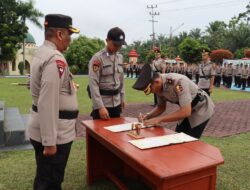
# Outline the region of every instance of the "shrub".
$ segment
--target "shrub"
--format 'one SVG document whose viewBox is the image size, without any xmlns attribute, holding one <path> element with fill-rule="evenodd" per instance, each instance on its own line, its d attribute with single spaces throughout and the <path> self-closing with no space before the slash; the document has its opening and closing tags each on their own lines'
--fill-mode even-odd
<svg viewBox="0 0 250 190">
<path fill-rule="evenodd" d="M 250 58 L 250 49 L 245 49 L 244 51 L 244 55 L 246 58 Z"/>
<path fill-rule="evenodd" d="M 79 73 L 79 67 L 76 65 L 72 65 L 71 67 L 70 65 L 70 70 L 73 75 L 74 73 L 74 75 Z"/>
<path fill-rule="evenodd" d="M 231 51 L 223 49 L 216 49 L 218 50 L 213 50 L 210 56 L 212 62 L 213 61 L 217 63 L 222 63 L 223 61 L 223 59 L 232 59 L 233 57 L 233 53 Z"/>
<path fill-rule="evenodd" d="M 24 64 L 22 60 L 20 63 L 19 61 L 18 67 L 20 74 L 23 75 L 24 73 Z"/>
</svg>

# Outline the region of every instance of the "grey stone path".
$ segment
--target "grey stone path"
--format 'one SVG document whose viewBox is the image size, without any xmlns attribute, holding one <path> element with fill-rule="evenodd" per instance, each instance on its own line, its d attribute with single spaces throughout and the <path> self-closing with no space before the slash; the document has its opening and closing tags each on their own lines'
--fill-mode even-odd
<svg viewBox="0 0 250 190">
<path fill-rule="evenodd" d="M 215 113 L 209 122 L 202 136 L 224 137 L 246 132 L 250 132 L 250 100 L 240 100 L 242 101 L 223 102 L 215 104 Z M 132 104 L 128 105 L 124 111 L 123 110 L 122 116 L 135 117 L 141 112 L 145 113 L 149 111 L 154 107 L 148 104 Z M 80 120 L 91 119 L 91 117 L 84 115 L 80 115 L 78 119 L 77 128 L 77 137 L 81 137 L 85 136 L 85 130 L 80 124 Z M 172 112 L 178 108 L 175 104 L 168 104 L 168 112 Z M 173 130 L 175 129 L 176 123 L 169 123 L 163 125 Z"/>
</svg>

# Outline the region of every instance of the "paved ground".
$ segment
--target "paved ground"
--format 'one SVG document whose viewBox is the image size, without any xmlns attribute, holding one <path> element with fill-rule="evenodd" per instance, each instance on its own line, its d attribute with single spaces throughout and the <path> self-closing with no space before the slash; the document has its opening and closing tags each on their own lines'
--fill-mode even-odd
<svg viewBox="0 0 250 190">
<path fill-rule="evenodd" d="M 228 102 L 216 103 L 215 109 L 215 113 L 209 122 L 202 136 L 207 136 L 222 137 L 229 136 L 250 131 L 250 100 L 244 100 L 242 101 L 236 101 Z M 148 104 L 129 104 L 126 108 L 122 114 L 122 116 L 135 117 L 141 112 L 145 113 L 149 111 L 154 107 Z M 92 118 L 88 116 L 80 115 L 78 120 L 77 129 L 77 137 L 81 137 L 85 136 L 85 129 L 81 127 L 80 123 L 79 121 Z M 179 108 L 175 105 L 169 103 L 168 109 L 170 110 L 167 112 L 171 112 Z M 174 130 L 177 123 L 169 123 L 162 125 Z"/>
</svg>

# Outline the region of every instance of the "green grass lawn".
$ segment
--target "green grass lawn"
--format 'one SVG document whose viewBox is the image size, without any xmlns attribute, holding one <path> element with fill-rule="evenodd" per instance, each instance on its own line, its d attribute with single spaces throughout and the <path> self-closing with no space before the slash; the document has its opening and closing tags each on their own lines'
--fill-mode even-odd
<svg viewBox="0 0 250 190">
<path fill-rule="evenodd" d="M 31 97 L 29 92 L 25 86 L 12 85 L 12 83 L 23 83 L 27 82 L 27 78 L 0 78 L 0 99 L 5 101 L 7 107 L 18 107 L 21 113 L 28 113 L 31 106 Z M 153 103 L 153 95 L 145 96 L 143 92 L 132 89 L 132 85 L 133 85 L 136 79 L 125 79 L 126 94 L 125 98 L 127 103 Z M 87 95 L 86 88 L 88 81 L 88 77 L 78 77 L 74 79 L 80 86 L 78 93 L 78 101 L 79 105 L 80 113 L 85 114 L 89 114 L 91 110 L 91 102 Z M 212 95 L 212 97 L 215 102 L 224 101 L 241 100 L 246 99 L 250 99 L 250 93 L 248 92 L 230 91 L 232 90 L 215 89 Z"/>
<path fill-rule="evenodd" d="M 205 137 L 201 139 L 203 141 L 219 148 L 224 156 L 225 161 L 224 165 L 219 166 L 217 180 L 217 190 L 247 190 L 250 186 L 249 174 L 250 168 L 250 133 L 246 133 L 235 136 L 223 138 L 217 138 Z M 0 175 L 0 190 L 24 190 L 31 189 L 34 175 L 35 173 L 35 165 L 34 154 L 32 150 L 27 151 L 0 152 L 0 166 L 1 170 Z M 86 160 L 85 139 L 74 142 L 68 163 L 65 177 L 64 190 L 116 190 L 116 187 L 111 182 L 103 181 L 97 183 L 90 187 L 86 186 Z M 136 190 L 144 190 L 140 185 L 132 184 L 136 188 L 130 188 Z"/>
<path fill-rule="evenodd" d="M 250 186 L 249 174 L 250 168 L 250 133 L 246 133 L 230 137 L 222 138 L 203 137 L 202 140 L 219 148 L 224 156 L 225 164 L 219 167 L 217 181 L 217 190 L 247 190 Z M 32 186 L 35 169 L 34 153 L 32 149 L 27 151 L 0 152 L 0 190 L 23 190 L 32 189 Z M 74 142 L 66 172 L 64 186 L 64 190 L 115 190 L 116 188 L 113 184 L 107 181 L 100 182 L 91 187 L 86 186 L 86 158 L 85 139 Z M 5 101 L 7 106 L 10 107 L 14 106 L 19 108 L 22 113 L 28 113 L 31 103 L 31 98 L 29 92 L 26 87 L 11 85 L 11 83 L 23 83 L 27 81 L 27 79 L 21 78 L 0 78 L 0 99 Z M 220 89 L 215 89 L 212 95 L 214 102 L 250 99 L 250 93 L 233 91 Z M 79 77 L 74 80 L 81 85 L 78 94 L 78 100 L 81 113 L 88 114 L 91 109 L 91 103 L 87 96 L 85 89 L 88 81 L 88 77 Z M 131 87 L 135 80 L 133 79 L 126 79 L 126 99 L 127 103 L 141 103 L 145 102 L 152 103 L 153 98 L 152 95 L 146 97 L 142 92 L 134 91 Z M 140 188 L 140 186 L 133 182 L 133 189 L 140 190 L 145 188 Z"/>
</svg>

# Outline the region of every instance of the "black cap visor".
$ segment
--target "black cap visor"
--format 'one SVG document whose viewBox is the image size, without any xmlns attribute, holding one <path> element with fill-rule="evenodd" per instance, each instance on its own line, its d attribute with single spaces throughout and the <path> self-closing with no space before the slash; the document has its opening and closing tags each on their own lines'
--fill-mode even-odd
<svg viewBox="0 0 250 190">
<path fill-rule="evenodd" d="M 133 86 L 134 89 L 143 91 L 148 87 L 151 82 L 152 82 L 154 73 L 153 72 L 150 65 L 149 64 L 145 64 L 143 67 L 141 72 L 140 73 L 139 78 L 138 78 Z"/>
<path fill-rule="evenodd" d="M 115 46 L 119 46 L 126 45 L 128 44 L 124 41 L 113 41 L 112 39 L 112 41 Z"/>
</svg>

